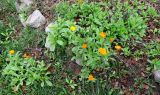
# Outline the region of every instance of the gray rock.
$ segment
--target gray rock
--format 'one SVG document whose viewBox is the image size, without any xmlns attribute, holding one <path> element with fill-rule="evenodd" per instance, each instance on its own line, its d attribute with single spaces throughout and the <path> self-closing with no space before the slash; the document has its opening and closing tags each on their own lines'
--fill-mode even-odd
<svg viewBox="0 0 160 95">
<path fill-rule="evenodd" d="M 19 18 L 21 22 L 24 27 L 26 26 L 25 22 L 27 18 L 27 13 L 30 11 L 31 7 L 31 6 L 34 2 L 34 0 L 16 0 L 15 4 L 17 11 L 19 14 Z"/>
<path fill-rule="evenodd" d="M 158 82 L 160 82 L 160 70 L 157 70 L 153 72 L 155 81 Z"/>
<path fill-rule="evenodd" d="M 27 11 L 31 6 L 33 4 L 33 0 L 16 0 L 15 4 L 16 6 L 17 11 L 19 12 L 23 11 Z"/>
<path fill-rule="evenodd" d="M 32 27 L 37 28 L 45 24 L 46 20 L 44 16 L 43 16 L 39 10 L 35 10 L 27 19 L 25 24 L 27 25 L 25 26 L 29 26 Z"/>
</svg>

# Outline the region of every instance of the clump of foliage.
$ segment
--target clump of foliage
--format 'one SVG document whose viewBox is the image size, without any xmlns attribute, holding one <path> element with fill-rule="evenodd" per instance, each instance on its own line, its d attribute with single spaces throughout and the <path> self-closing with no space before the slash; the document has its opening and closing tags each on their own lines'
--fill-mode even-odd
<svg viewBox="0 0 160 95">
<path fill-rule="evenodd" d="M 0 20 L 0 50 L 2 50 L 10 43 L 9 38 L 10 32 L 11 34 L 12 29 L 8 28 L 5 26 L 4 25 Z"/>
<path fill-rule="evenodd" d="M 160 52 L 160 48 L 159 40 L 155 43 L 156 38 L 160 34 L 159 27 L 153 31 L 155 38 L 151 39 L 154 42 L 144 42 L 141 37 L 145 36 L 146 25 L 150 19 L 151 21 L 151 26 L 160 25 L 157 18 L 159 17 L 156 9 L 145 0 L 109 0 L 97 0 L 102 2 L 100 3 L 88 3 L 82 1 L 98 1 L 96 0 L 77 0 L 77 4 L 71 4 L 64 2 L 59 3 L 56 7 L 57 19 L 47 27 L 48 36 L 46 40 L 46 46 L 53 52 L 43 51 L 39 51 L 47 55 L 40 55 L 45 62 L 54 62 L 53 67 L 50 68 L 46 67 L 43 61 L 36 61 L 25 54 L 27 58 L 23 58 L 21 53 L 14 54 L 13 50 L 10 51 L 8 56 L 8 49 L 15 49 L 21 51 L 27 50 L 29 48 L 43 48 L 45 39 L 45 33 L 32 28 L 25 27 L 21 32 L 21 27 L 17 26 L 18 22 L 15 18 L 17 15 L 15 7 L 15 0 L 1 0 L 0 6 L 0 18 L 2 18 L 3 23 L 0 22 L 0 78 L 0 95 L 13 94 L 10 90 L 12 89 L 18 95 L 26 92 L 24 91 L 16 91 L 20 88 L 26 87 L 28 94 L 38 95 L 41 94 L 70 95 L 68 94 L 75 95 L 75 93 L 80 95 L 85 94 L 101 95 L 122 94 L 153 94 L 154 85 L 150 79 L 145 77 L 150 76 L 150 74 L 152 69 L 149 64 L 145 65 L 140 61 L 146 61 L 148 58 L 148 62 L 154 64 L 154 70 L 159 70 L 160 66 L 159 56 Z M 79 79 L 74 74 L 70 72 L 70 67 L 69 69 L 63 66 L 62 62 L 66 62 L 70 64 L 70 60 L 76 61 L 82 68 L 81 73 L 81 77 L 89 77 L 86 79 Z M 25 21 L 28 7 L 18 13 L 21 20 Z M 52 85 L 49 81 L 49 71 L 52 71 L 52 80 L 54 83 L 52 87 L 43 87 L 45 84 Z M 36 54 L 33 49 L 30 53 Z M 153 29 L 149 30 L 151 34 Z M 36 7 L 40 6 L 36 3 Z M 131 63 L 133 57 L 133 64 Z M 151 0 L 155 2 L 157 0 Z M 76 73 L 80 71 L 75 71 Z"/>
<path fill-rule="evenodd" d="M 24 48 L 31 48 L 31 47 L 33 48 L 42 47 L 42 46 L 45 42 L 45 33 L 43 31 L 39 31 L 35 29 L 28 27 L 27 27 L 23 29 L 22 30 L 17 36 L 17 38 L 16 36 L 13 40 L 12 38 L 13 42 L 12 44 L 11 42 L 11 47 L 16 49 L 20 51 L 20 50 L 24 50 Z"/>
<path fill-rule="evenodd" d="M 1 5 L 0 9 L 0 13 L 2 11 L 3 12 L 4 11 L 15 12 L 16 9 L 14 4 L 15 2 L 15 0 L 1 0 L 0 7 Z"/>
<path fill-rule="evenodd" d="M 160 60 L 158 59 L 154 59 L 151 61 L 149 62 L 152 63 L 154 66 L 154 70 L 160 70 Z"/>
<path fill-rule="evenodd" d="M 20 57 L 20 53 L 19 52 L 15 54 L 13 50 L 11 50 L 9 55 L 8 54 L 7 62 L 5 63 L 6 65 L 3 70 L 2 73 L 3 76 L 9 85 L 9 86 L 13 87 L 13 90 L 16 91 L 22 86 L 30 86 L 35 84 L 36 83 L 41 83 L 42 88 L 45 84 L 46 84 L 50 86 L 53 84 L 49 81 L 49 76 L 50 72 L 47 71 L 48 67 L 46 67 L 44 62 L 42 60 L 41 62 L 37 61 L 36 61 L 32 58 L 24 58 Z"/>
<path fill-rule="evenodd" d="M 134 40 L 141 40 L 141 36 L 142 38 L 145 34 L 145 31 L 146 27 L 145 22 L 143 19 L 133 8 L 126 4 L 122 5 L 121 3 L 117 3 L 117 4 L 113 9 L 112 11 L 107 11 L 103 9 L 107 8 L 103 5 L 99 3 L 85 3 L 85 2 L 81 4 L 74 4 L 70 5 L 67 3 L 60 3 L 57 8 L 58 19 L 55 22 L 48 26 L 49 31 L 48 36 L 46 42 L 46 47 L 50 48 L 51 51 L 58 52 L 63 52 L 66 48 L 70 48 L 70 52 L 72 52 L 72 60 L 79 60 L 82 67 L 81 76 L 83 77 L 87 77 L 90 72 L 94 69 L 99 68 L 104 68 L 108 67 L 116 52 L 114 51 L 120 51 L 123 44 L 127 44 L 126 41 Z M 129 10 L 125 12 L 123 10 Z M 66 52 L 65 56 L 68 56 Z"/>
</svg>

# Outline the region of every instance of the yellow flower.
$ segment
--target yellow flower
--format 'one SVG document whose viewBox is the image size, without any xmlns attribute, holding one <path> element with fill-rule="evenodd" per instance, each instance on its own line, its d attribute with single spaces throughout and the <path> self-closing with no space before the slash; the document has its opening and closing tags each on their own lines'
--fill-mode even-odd
<svg viewBox="0 0 160 95">
<path fill-rule="evenodd" d="M 9 53 L 10 55 L 11 53 L 11 55 L 15 53 L 15 51 L 14 50 L 10 50 Z"/>
<path fill-rule="evenodd" d="M 76 30 L 76 27 L 75 26 L 71 26 L 70 29 L 72 32 Z"/>
<path fill-rule="evenodd" d="M 88 77 L 89 82 L 90 81 L 93 81 L 94 79 L 93 75 L 91 73 Z"/>
<path fill-rule="evenodd" d="M 82 47 L 83 49 L 87 48 L 87 44 L 83 44 Z"/>
<path fill-rule="evenodd" d="M 107 53 L 106 49 L 102 48 L 99 48 L 98 50 L 101 55 L 106 55 Z"/>
<path fill-rule="evenodd" d="M 99 35 L 101 38 L 105 38 L 106 37 L 106 33 L 102 32 L 100 32 Z"/>
<path fill-rule="evenodd" d="M 115 48 L 117 50 L 121 50 L 121 46 L 120 45 L 116 45 Z"/>
<path fill-rule="evenodd" d="M 25 53 L 25 55 L 24 53 L 22 57 L 25 58 L 30 58 L 29 54 Z"/>
<path fill-rule="evenodd" d="M 112 43 L 113 42 L 113 38 L 111 38 L 108 40 Z"/>
</svg>

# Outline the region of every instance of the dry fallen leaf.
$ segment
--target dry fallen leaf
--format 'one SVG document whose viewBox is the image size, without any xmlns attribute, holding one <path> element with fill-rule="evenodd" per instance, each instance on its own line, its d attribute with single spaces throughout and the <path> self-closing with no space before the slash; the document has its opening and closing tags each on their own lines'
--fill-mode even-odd
<svg viewBox="0 0 160 95">
<path fill-rule="evenodd" d="M 143 84 L 142 87 L 147 90 L 149 89 L 149 86 L 147 84 Z"/>
<path fill-rule="evenodd" d="M 13 88 L 12 86 L 12 90 L 15 94 L 17 91 L 17 87 L 15 85 Z"/>
</svg>

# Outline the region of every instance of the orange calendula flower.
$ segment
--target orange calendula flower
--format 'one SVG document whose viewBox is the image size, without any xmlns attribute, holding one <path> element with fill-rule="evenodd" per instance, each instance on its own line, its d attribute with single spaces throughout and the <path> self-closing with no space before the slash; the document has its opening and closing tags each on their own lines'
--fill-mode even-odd
<svg viewBox="0 0 160 95">
<path fill-rule="evenodd" d="M 113 42 L 113 38 L 110 38 L 109 41 L 112 42 Z"/>
<path fill-rule="evenodd" d="M 71 26 L 70 29 L 72 32 L 76 30 L 76 27 L 75 26 Z"/>
<path fill-rule="evenodd" d="M 102 48 L 99 48 L 98 50 L 101 55 L 106 55 L 107 53 L 106 49 Z"/>
<path fill-rule="evenodd" d="M 87 48 L 87 44 L 83 44 L 82 47 L 83 49 Z"/>
<path fill-rule="evenodd" d="M 10 55 L 11 53 L 11 55 L 15 53 L 15 51 L 14 50 L 10 50 L 9 53 Z"/>
<path fill-rule="evenodd" d="M 106 33 L 102 32 L 100 32 L 99 35 L 101 38 L 105 38 L 106 37 Z"/>
<path fill-rule="evenodd" d="M 30 57 L 27 53 L 23 54 L 22 58 L 23 57 L 24 58 L 30 58 Z"/>
<path fill-rule="evenodd" d="M 91 73 L 88 77 L 89 82 L 90 81 L 93 81 L 94 79 L 94 77 Z"/>
<path fill-rule="evenodd" d="M 121 46 L 120 45 L 116 45 L 115 48 L 117 50 L 121 50 Z"/>
</svg>

